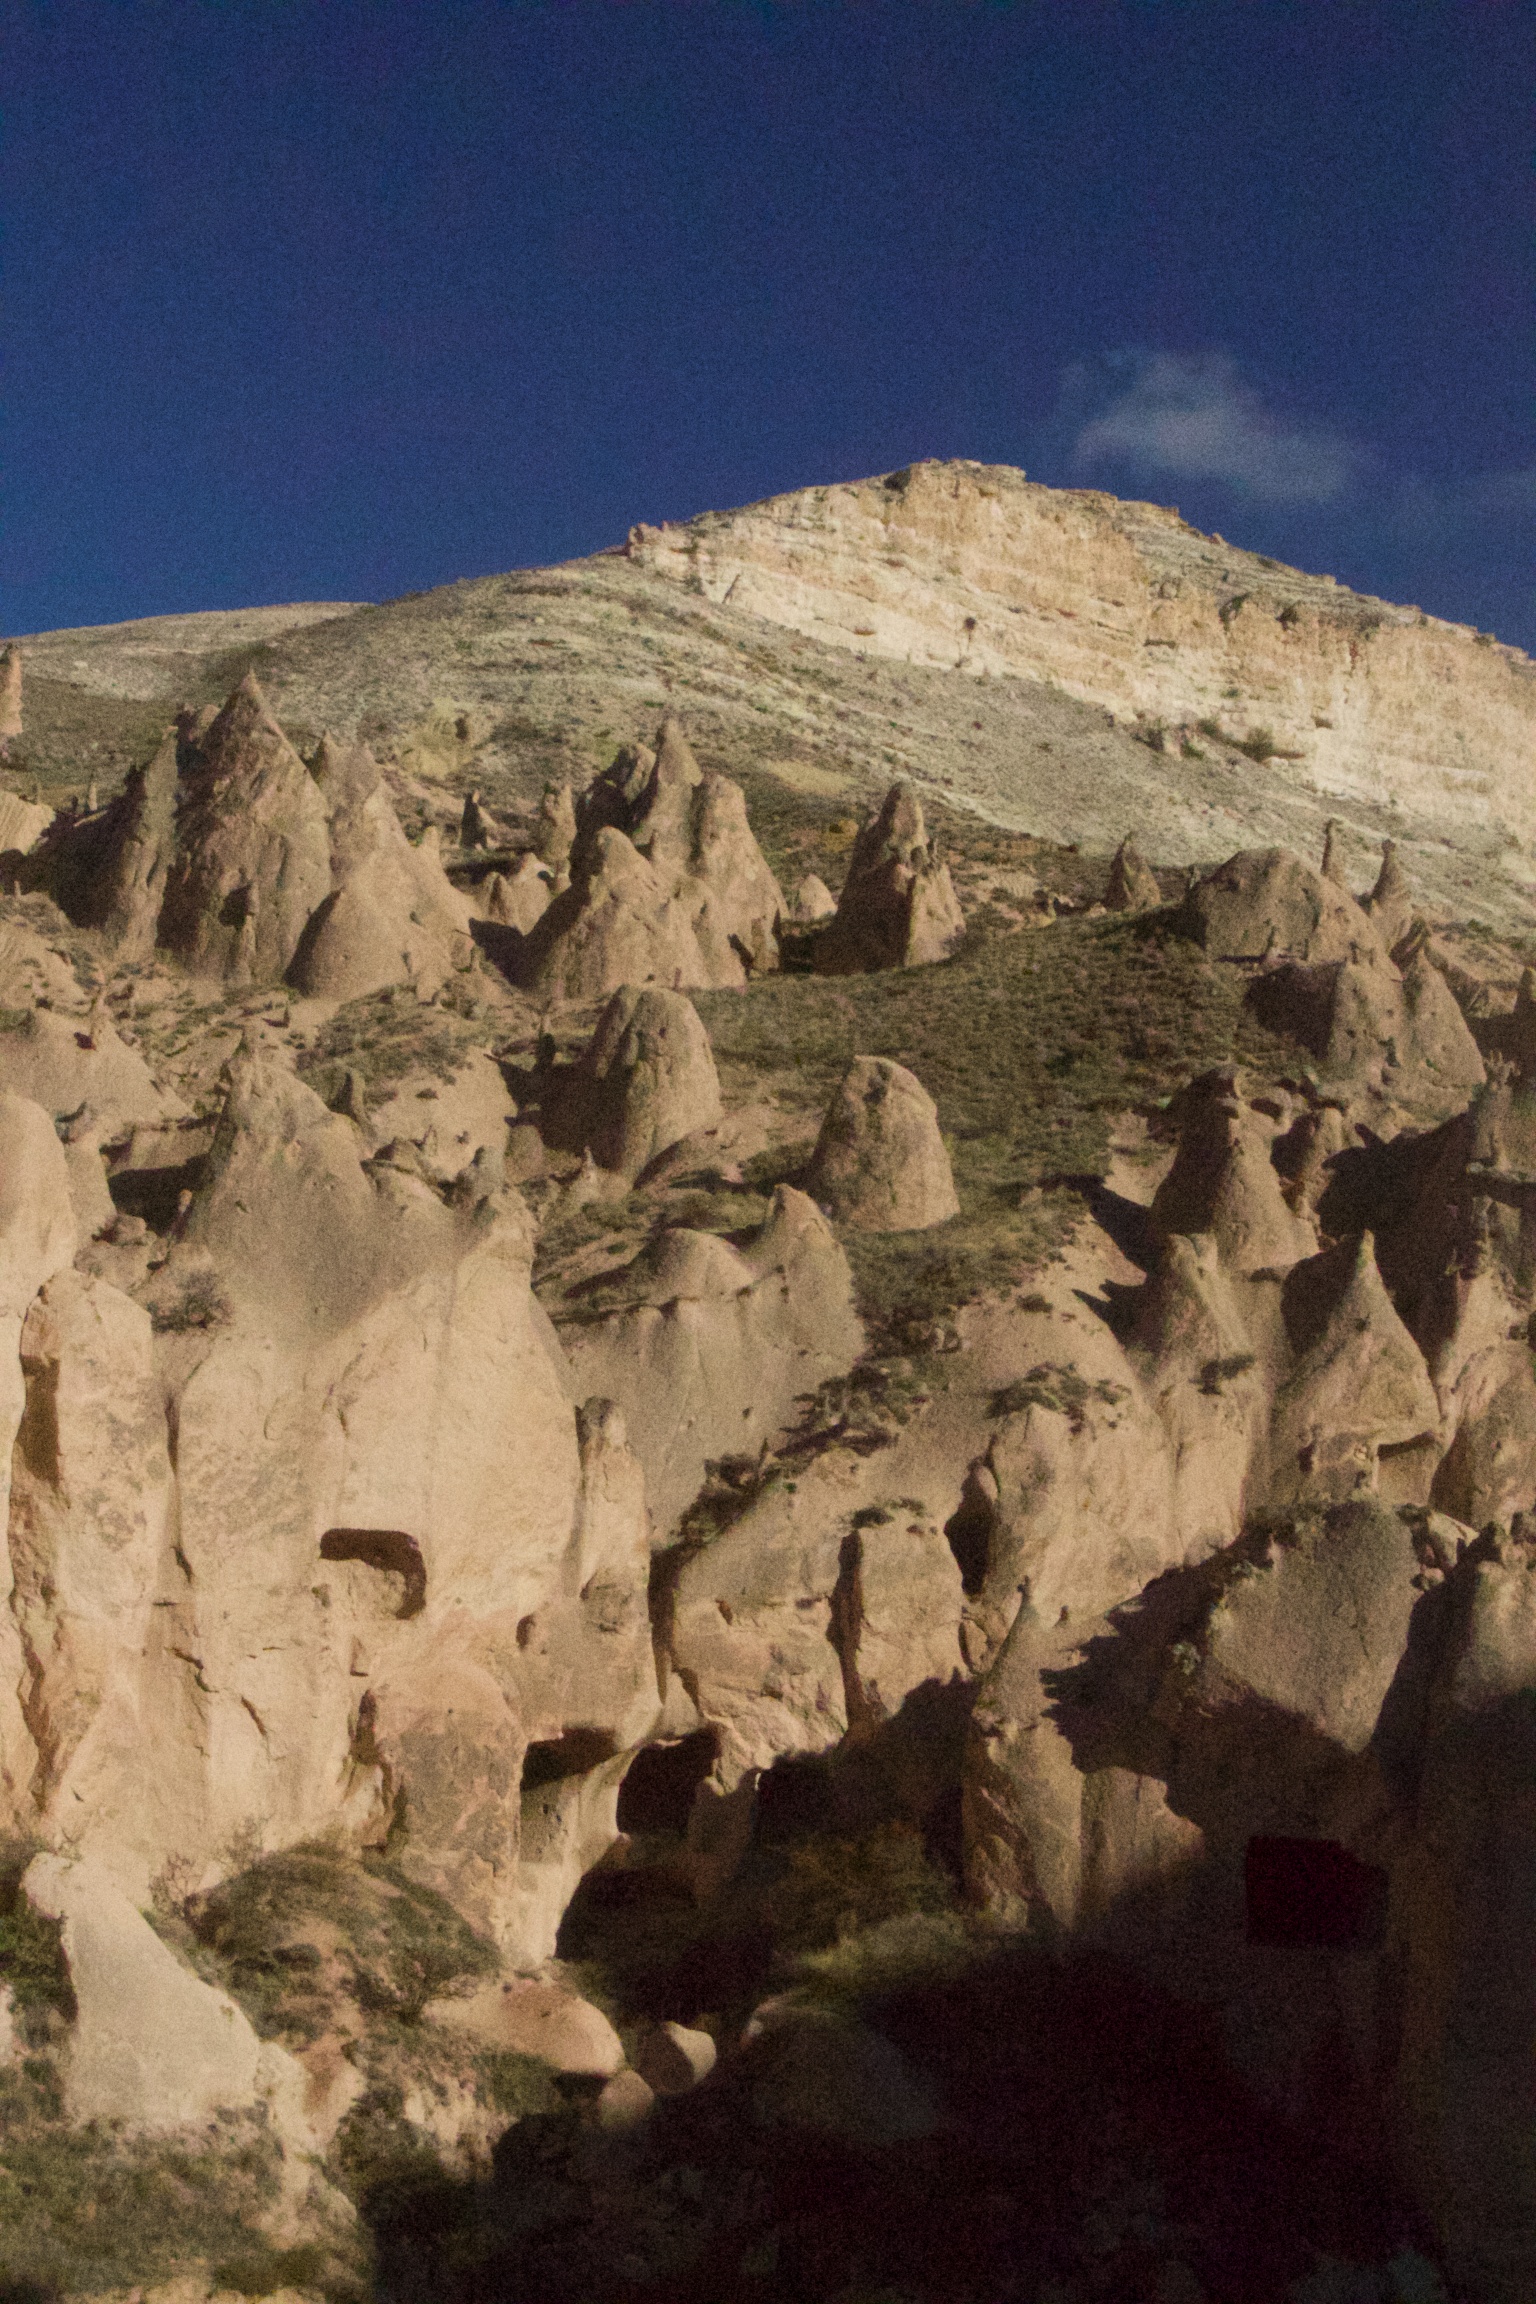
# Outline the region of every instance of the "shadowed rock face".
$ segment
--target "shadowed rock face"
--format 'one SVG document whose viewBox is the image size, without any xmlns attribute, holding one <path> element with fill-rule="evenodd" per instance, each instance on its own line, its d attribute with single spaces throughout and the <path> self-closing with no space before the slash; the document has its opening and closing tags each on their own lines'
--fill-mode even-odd
<svg viewBox="0 0 1536 2304">
<path fill-rule="evenodd" d="M 932 963 L 950 956 L 964 936 L 964 920 L 946 865 L 933 854 L 919 800 L 908 785 L 893 785 L 879 811 L 866 821 L 857 837 L 835 917 L 816 940 L 813 963 L 820 974 L 847 974 Z"/>
</svg>

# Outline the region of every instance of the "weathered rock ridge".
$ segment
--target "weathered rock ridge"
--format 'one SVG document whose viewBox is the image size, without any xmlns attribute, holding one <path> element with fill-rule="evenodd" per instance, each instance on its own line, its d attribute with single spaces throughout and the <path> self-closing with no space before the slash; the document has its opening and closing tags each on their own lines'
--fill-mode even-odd
<svg viewBox="0 0 1536 2304">
<path fill-rule="evenodd" d="M 1055 681 L 1073 695 L 1123 714 L 1188 726 L 1241 713 L 1297 758 L 1296 776 L 1321 789 L 1395 803 L 1451 830 L 1469 815 L 1532 846 L 1536 814 L 1523 771 L 1536 731 L 1536 668 L 1517 649 L 1481 644 L 1473 630 L 1355 594 L 1200 535 L 1163 507 L 1031 484 L 1013 467 L 929 461 L 877 479 L 802 490 L 682 525 L 632 530 L 628 551 L 643 566 L 740 609 L 842 648 L 983 675 Z"/>
</svg>

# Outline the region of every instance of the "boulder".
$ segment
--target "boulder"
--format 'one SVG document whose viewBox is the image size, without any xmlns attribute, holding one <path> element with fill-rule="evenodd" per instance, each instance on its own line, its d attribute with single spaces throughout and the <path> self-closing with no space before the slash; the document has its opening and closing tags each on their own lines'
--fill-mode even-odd
<svg viewBox="0 0 1536 2304">
<path fill-rule="evenodd" d="M 482 2048 L 536 2057 L 558 2072 L 610 2079 L 624 2066 L 624 2048 L 610 2021 L 594 2004 L 559 1984 L 523 1977 L 493 1981 L 467 1996 L 432 2002 L 428 2012 L 436 2026 L 470 2039 Z"/>
<path fill-rule="evenodd" d="M 818 875 L 807 872 L 797 884 L 790 902 L 787 916 L 793 925 L 804 928 L 817 926 L 835 915 L 837 908 L 836 900 Z"/>
<path fill-rule="evenodd" d="M 617 2073 L 601 2090 L 597 2105 L 597 2119 L 600 2130 L 615 2137 L 628 2135 L 643 2127 L 655 2109 L 656 2094 L 637 2072 L 626 2069 Z"/>
<path fill-rule="evenodd" d="M 303 2072 L 285 2050 L 260 2039 L 235 2001 L 187 1971 L 105 1872 L 91 1864 L 40 1854 L 23 1877 L 22 1891 L 37 1912 L 62 1924 L 62 1947 L 76 2006 L 65 2062 L 65 2098 L 71 2120 L 116 2123 L 141 2134 L 202 2127 L 222 2111 L 264 2109 L 286 2147 L 305 2151 L 312 2143 L 302 2112 Z"/>
<path fill-rule="evenodd" d="M 1353 899 L 1331 879 L 1326 879 L 1290 851 L 1274 848 L 1240 852 L 1192 887 L 1175 917 L 1175 926 L 1214 959 L 1330 962 L 1354 959 L 1383 949 L 1377 930 Z"/>
<path fill-rule="evenodd" d="M 717 2052 L 712 2035 L 669 2020 L 658 2025 L 644 2037 L 635 2053 L 634 2068 L 656 2096 L 683 2094 L 703 2081 L 714 2068 Z"/>
<path fill-rule="evenodd" d="M 1128 837 L 1122 842 L 1113 858 L 1102 902 L 1107 910 L 1113 912 L 1142 911 L 1160 906 L 1163 900 L 1156 876 Z"/>
<path fill-rule="evenodd" d="M 632 1180 L 657 1156 L 690 1135 L 716 1126 L 722 1115 L 720 1088 L 708 1034 L 690 1000 L 682 993 L 655 986 L 630 986 L 615 991 L 579 1063 L 569 1091 L 583 1142 L 601 1168 Z"/>
<path fill-rule="evenodd" d="M 174 861 L 168 871 L 158 939 L 195 973 L 241 982 L 277 982 L 289 969 L 311 916 L 331 893 L 330 843 L 324 800 L 313 778 L 272 717 L 256 681 L 248 674 L 210 726 L 182 774 Z"/>
<path fill-rule="evenodd" d="M 930 1228 L 960 1213 L 949 1158 L 940 1132 L 936 1105 L 913 1074 L 888 1058 L 856 1057 L 828 1107 L 805 1178 L 806 1189 L 840 1222 L 860 1231 L 909 1231 Z"/>
<path fill-rule="evenodd" d="M 845 974 L 938 962 L 954 953 L 964 936 L 965 923 L 946 864 L 938 858 L 928 838 L 920 803 L 908 784 L 893 784 L 880 809 L 865 821 L 856 839 L 835 917 L 817 939 L 813 963 L 820 974 Z"/>
<path fill-rule="evenodd" d="M 929 2137 L 943 2126 L 941 2111 L 927 2082 L 890 2039 L 869 2025 L 814 2005 L 787 2005 L 762 2026 L 749 2051 L 748 2069 L 752 2118 L 759 2127 L 798 2129 L 860 2149 L 881 2150 Z"/>
</svg>

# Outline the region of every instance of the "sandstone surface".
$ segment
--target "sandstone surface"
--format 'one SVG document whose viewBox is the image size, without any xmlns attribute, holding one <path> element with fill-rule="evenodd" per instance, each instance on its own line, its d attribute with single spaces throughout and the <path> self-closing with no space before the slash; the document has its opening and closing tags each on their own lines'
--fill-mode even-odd
<svg viewBox="0 0 1536 2304">
<path fill-rule="evenodd" d="M 960 1211 L 949 1160 L 938 1125 L 937 1107 L 914 1075 L 888 1058 L 859 1057 L 849 1069 L 827 1110 L 806 1177 L 807 1190 L 841 1222 L 861 1231 L 922 1230 L 947 1221 Z"/>
<path fill-rule="evenodd" d="M 837 974 L 932 963 L 950 956 L 964 936 L 964 921 L 946 864 L 933 853 L 920 804 L 909 786 L 893 785 L 880 809 L 864 823 L 856 840 L 834 917 L 816 941 L 813 960 L 819 973 Z"/>
</svg>

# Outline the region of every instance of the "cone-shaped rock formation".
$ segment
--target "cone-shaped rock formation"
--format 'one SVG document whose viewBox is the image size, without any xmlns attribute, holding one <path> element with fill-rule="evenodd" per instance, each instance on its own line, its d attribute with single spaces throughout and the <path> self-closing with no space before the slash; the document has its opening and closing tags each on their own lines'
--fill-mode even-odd
<svg viewBox="0 0 1536 2304">
<path fill-rule="evenodd" d="M 932 963 L 950 956 L 963 938 L 965 921 L 946 864 L 934 856 L 919 800 L 908 785 L 897 782 L 857 835 L 835 917 L 816 940 L 814 964 L 820 974 L 848 974 Z"/>
<path fill-rule="evenodd" d="M 960 1213 L 952 1173 L 933 1100 L 912 1073 L 888 1058 L 856 1057 L 828 1107 L 805 1180 L 807 1190 L 841 1222 L 861 1231 L 924 1230 Z"/>
</svg>

